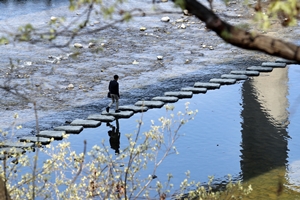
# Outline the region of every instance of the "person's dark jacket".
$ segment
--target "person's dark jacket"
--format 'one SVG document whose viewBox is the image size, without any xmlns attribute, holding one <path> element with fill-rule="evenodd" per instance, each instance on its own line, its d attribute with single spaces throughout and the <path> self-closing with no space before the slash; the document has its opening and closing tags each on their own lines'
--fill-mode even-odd
<svg viewBox="0 0 300 200">
<path fill-rule="evenodd" d="M 116 80 L 112 80 L 111 82 L 110 80 L 109 87 L 110 88 L 108 88 L 111 94 L 115 94 L 119 96 L 117 97 L 120 97 L 119 92 L 119 84 Z"/>
</svg>

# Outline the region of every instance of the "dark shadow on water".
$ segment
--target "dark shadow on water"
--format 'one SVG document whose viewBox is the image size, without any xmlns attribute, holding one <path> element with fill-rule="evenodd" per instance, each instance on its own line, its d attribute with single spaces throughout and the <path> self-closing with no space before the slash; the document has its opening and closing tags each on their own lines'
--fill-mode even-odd
<svg viewBox="0 0 300 200">
<path fill-rule="evenodd" d="M 118 118 L 116 118 L 115 123 L 116 121 L 116 126 L 114 126 L 108 122 L 107 121 L 106 126 L 108 126 L 112 129 L 108 131 L 109 141 L 110 145 L 113 150 L 115 150 L 115 154 L 118 155 L 120 152 L 120 138 L 121 134 L 120 131 L 120 127 Z"/>
</svg>

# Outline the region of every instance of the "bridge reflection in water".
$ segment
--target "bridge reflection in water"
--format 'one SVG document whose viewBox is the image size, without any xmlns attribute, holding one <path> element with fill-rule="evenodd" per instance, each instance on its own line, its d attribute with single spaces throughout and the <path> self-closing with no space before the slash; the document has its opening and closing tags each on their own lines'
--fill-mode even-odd
<svg viewBox="0 0 300 200">
<path fill-rule="evenodd" d="M 287 178 L 288 158 L 288 141 L 290 137 L 288 132 L 289 118 L 289 113 L 287 109 L 289 108 L 289 102 L 287 97 L 289 93 L 289 67 L 284 68 L 275 69 L 270 73 L 261 73 L 260 76 L 244 82 L 242 91 L 243 105 L 243 109 L 241 113 L 242 123 L 241 164 L 241 168 L 242 178 L 244 182 L 252 184 L 254 190 L 250 197 L 262 199 L 289 199 L 292 191 L 287 191 L 286 185 L 289 185 Z"/>
</svg>

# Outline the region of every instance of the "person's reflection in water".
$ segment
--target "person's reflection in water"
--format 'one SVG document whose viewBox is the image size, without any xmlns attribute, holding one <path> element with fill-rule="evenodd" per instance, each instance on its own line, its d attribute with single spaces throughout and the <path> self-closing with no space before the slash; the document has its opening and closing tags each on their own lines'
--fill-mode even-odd
<svg viewBox="0 0 300 200">
<path fill-rule="evenodd" d="M 120 138 L 119 123 L 117 117 L 116 119 L 116 127 L 112 125 L 108 122 L 107 121 L 107 126 L 111 127 L 113 129 L 108 131 L 108 134 L 110 138 L 109 140 L 111 148 L 115 150 L 115 153 L 116 155 L 120 153 L 119 151 L 120 145 Z"/>
</svg>

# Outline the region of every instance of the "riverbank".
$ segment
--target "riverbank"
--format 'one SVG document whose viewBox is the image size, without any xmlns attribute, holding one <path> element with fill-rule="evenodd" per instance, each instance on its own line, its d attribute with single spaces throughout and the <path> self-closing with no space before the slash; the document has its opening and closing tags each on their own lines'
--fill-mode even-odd
<svg viewBox="0 0 300 200">
<path fill-rule="evenodd" d="M 168 91 L 177 91 L 184 87 L 192 86 L 197 81 L 208 81 L 212 78 L 218 78 L 223 74 L 239 69 L 241 70 L 253 65 L 260 65 L 265 61 L 274 61 L 276 58 L 257 52 L 243 50 L 225 43 L 212 32 L 206 29 L 204 24 L 192 16 L 188 16 L 178 13 L 172 14 L 160 14 L 143 17 L 138 17 L 127 23 L 117 25 L 90 36 L 79 37 L 74 41 L 83 44 L 83 48 L 79 50 L 81 54 L 76 59 L 69 57 L 52 63 L 54 57 L 64 57 L 73 51 L 74 47 L 62 49 L 50 49 L 47 44 L 42 45 L 10 44 L 3 47 L 1 57 L 5 64 L 0 69 L 2 74 L 6 74 L 9 70 L 9 58 L 11 58 L 16 67 L 19 87 L 20 90 L 33 86 L 35 92 L 25 91 L 26 96 L 32 97 L 37 103 L 40 129 L 45 130 L 62 125 L 67 124 L 77 118 L 85 118 L 91 114 L 99 113 L 105 108 L 109 101 L 106 97 L 108 83 L 116 73 L 120 76 L 120 84 L 121 96 L 120 105 L 133 104 L 139 100 L 148 100 L 155 96 L 159 96 Z M 0 108 L 2 114 L 0 118 L 0 127 L 7 131 L 13 122 L 14 113 L 18 113 L 19 117 L 17 123 L 23 125 L 22 129 L 18 130 L 18 134 L 28 134 L 35 133 L 35 125 L 33 105 L 20 100 L 9 94 L 0 91 L 2 98 Z M 215 7 L 222 18 L 233 24 L 248 22 L 251 15 L 249 8 L 236 4 L 231 4 L 226 8 L 221 2 L 216 2 Z M 18 21 L 18 25 L 30 21 L 42 27 L 51 16 L 64 16 L 66 7 L 60 7 L 53 10 L 30 14 L 24 17 L 12 19 L 1 23 L 7 25 Z M 265 34 L 275 37 L 283 37 L 294 42 L 299 31 L 298 27 L 282 29 L 275 23 Z M 136 3 L 135 6 L 150 10 L 152 6 L 150 1 Z M 171 2 L 158 5 L 168 10 L 178 11 Z M 161 22 L 161 18 L 165 16 L 170 16 L 170 22 Z M 90 41 L 96 43 L 94 48 L 87 48 Z M 78 13 L 68 13 L 67 17 L 76 17 Z M 100 52 L 95 53 L 95 47 L 102 47 Z M 146 31 L 140 31 L 141 26 L 146 27 Z M 158 60 L 156 56 L 163 56 L 163 60 Z M 0 82 L 4 81 L 6 77 L 3 75 Z M 175 22 L 180 18 L 184 22 Z M 183 23 L 186 28 L 181 28 Z M 92 22 L 90 28 L 94 27 Z"/>
</svg>

